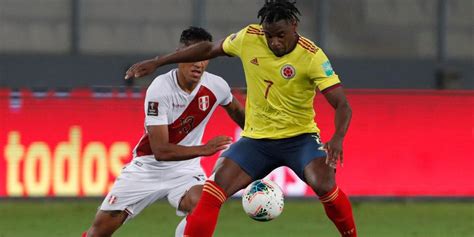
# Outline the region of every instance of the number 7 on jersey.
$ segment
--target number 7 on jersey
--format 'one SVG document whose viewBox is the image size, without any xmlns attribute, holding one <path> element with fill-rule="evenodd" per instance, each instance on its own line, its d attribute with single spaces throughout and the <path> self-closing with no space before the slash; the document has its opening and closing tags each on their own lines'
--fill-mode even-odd
<svg viewBox="0 0 474 237">
<path fill-rule="evenodd" d="M 269 80 L 264 80 L 264 82 L 268 84 L 268 85 L 265 92 L 265 99 L 267 99 L 269 90 L 270 90 L 270 88 L 273 84 L 273 82 Z"/>
</svg>

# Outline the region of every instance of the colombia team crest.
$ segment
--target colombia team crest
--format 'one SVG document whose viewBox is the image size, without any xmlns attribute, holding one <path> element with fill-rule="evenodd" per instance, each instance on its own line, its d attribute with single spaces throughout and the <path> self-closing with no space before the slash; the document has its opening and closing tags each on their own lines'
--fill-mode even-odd
<svg viewBox="0 0 474 237">
<path fill-rule="evenodd" d="M 280 72 L 283 78 L 287 79 L 291 79 L 296 75 L 296 71 L 294 67 L 292 65 L 288 64 L 287 64 L 282 67 Z"/>
<path fill-rule="evenodd" d="M 198 105 L 200 110 L 202 111 L 206 111 L 209 107 L 210 103 L 209 100 L 209 96 L 205 95 L 207 96 L 202 96 L 198 98 L 198 103 L 199 101 Z"/>
</svg>

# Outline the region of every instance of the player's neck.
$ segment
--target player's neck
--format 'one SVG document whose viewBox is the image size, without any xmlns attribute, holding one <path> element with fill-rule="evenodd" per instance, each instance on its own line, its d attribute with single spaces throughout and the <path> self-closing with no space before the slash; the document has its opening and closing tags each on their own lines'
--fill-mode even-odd
<svg viewBox="0 0 474 237">
<path fill-rule="evenodd" d="M 177 71 L 177 82 L 179 87 L 185 92 L 189 94 L 191 94 L 194 89 L 195 89 L 199 82 L 189 81 L 191 80 L 186 80 L 184 75 L 178 69 Z"/>
</svg>

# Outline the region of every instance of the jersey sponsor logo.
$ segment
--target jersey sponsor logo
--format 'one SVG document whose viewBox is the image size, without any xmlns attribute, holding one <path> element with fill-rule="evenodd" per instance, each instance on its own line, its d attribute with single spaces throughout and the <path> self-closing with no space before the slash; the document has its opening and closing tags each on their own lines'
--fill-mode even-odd
<svg viewBox="0 0 474 237">
<path fill-rule="evenodd" d="M 287 79 L 291 79 L 296 75 L 296 71 L 294 67 L 291 65 L 287 64 L 282 67 L 280 72 L 283 78 Z"/>
<path fill-rule="evenodd" d="M 199 101 L 198 105 L 200 110 L 202 111 L 206 111 L 209 107 L 210 103 L 209 102 L 209 96 L 205 95 L 207 96 L 203 96 L 199 97 L 198 101 Z"/>
<path fill-rule="evenodd" d="M 256 58 L 254 58 L 249 62 L 255 65 L 259 66 L 258 59 Z"/>
<path fill-rule="evenodd" d="M 158 116 L 158 107 L 159 103 L 158 102 L 154 102 L 151 101 L 149 102 L 148 103 L 147 115 L 149 116 Z"/>
<path fill-rule="evenodd" d="M 178 104 L 172 103 L 173 108 L 184 108 L 187 106 L 183 104 Z"/>
<path fill-rule="evenodd" d="M 329 61 L 327 61 L 323 63 L 322 66 L 322 67 L 324 71 L 326 76 L 330 76 L 334 74 L 333 68 L 332 67 Z"/>
</svg>

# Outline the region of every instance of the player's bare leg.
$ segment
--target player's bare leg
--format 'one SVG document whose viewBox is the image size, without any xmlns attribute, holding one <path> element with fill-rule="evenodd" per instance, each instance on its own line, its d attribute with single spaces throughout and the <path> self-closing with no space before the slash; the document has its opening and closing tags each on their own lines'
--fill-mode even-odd
<svg viewBox="0 0 474 237">
<path fill-rule="evenodd" d="M 335 180 L 335 169 L 326 164 L 325 158 L 320 158 L 312 160 L 305 168 L 304 171 L 305 178 L 307 183 L 320 198 L 327 215 L 336 226 L 343 237 L 356 237 L 357 235 L 353 217 L 351 205 L 347 197 L 342 190 L 337 187 Z"/>
<path fill-rule="evenodd" d="M 225 159 L 227 158 L 223 157 L 219 159 L 219 160 L 215 168 L 215 176 L 214 181 L 219 187 L 223 189 L 227 196 L 227 197 L 233 195 L 233 194 L 249 185 L 253 180 L 237 163 L 230 159 Z"/>
<path fill-rule="evenodd" d="M 201 196 L 202 192 L 203 185 L 196 185 L 192 187 L 183 195 L 183 196 L 179 204 L 178 210 L 189 213 L 193 211 L 199 200 Z M 175 237 L 182 237 L 184 234 L 184 230 L 187 223 L 186 218 L 183 218 L 183 219 L 178 225 L 175 231 Z"/>
<path fill-rule="evenodd" d="M 116 210 L 118 211 L 105 211 L 99 210 L 96 215 L 94 221 L 92 225 L 87 232 L 87 237 L 108 237 L 112 235 L 124 222 L 129 215 L 124 211 Z"/>
<path fill-rule="evenodd" d="M 253 181 L 251 177 L 236 163 L 230 159 L 222 158 L 221 159 L 216 167 L 214 176 L 214 180 L 207 180 L 204 186 L 202 196 L 194 211 L 188 216 L 184 237 L 211 237 L 215 228 L 220 208 L 227 198 L 239 190 L 245 187 Z"/>
<path fill-rule="evenodd" d="M 183 195 L 183 196 L 179 204 L 178 210 L 189 213 L 194 209 L 198 202 L 201 196 L 202 192 L 203 185 L 196 185 L 192 187 Z"/>
<path fill-rule="evenodd" d="M 304 172 L 305 177 L 306 181 L 316 194 L 321 197 L 329 192 L 336 185 L 335 178 L 335 170 L 331 167 L 326 164 L 324 158 L 318 158 L 313 160 L 305 167 Z"/>
</svg>

